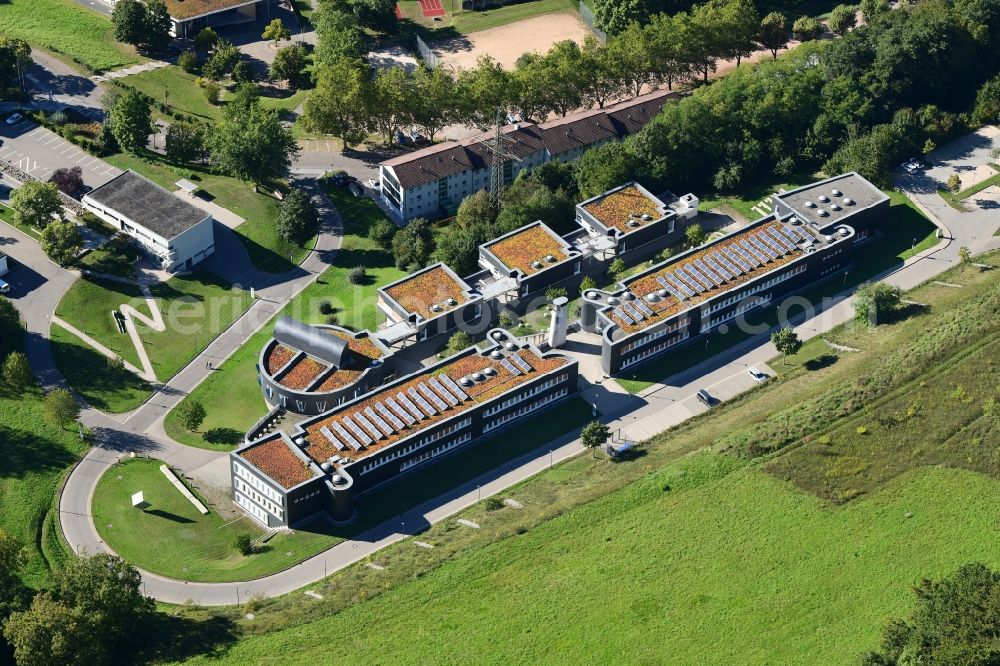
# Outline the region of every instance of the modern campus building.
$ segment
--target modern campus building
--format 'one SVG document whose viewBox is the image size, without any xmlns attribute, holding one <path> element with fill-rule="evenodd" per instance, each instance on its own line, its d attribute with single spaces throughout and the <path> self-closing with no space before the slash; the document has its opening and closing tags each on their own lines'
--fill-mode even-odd
<svg viewBox="0 0 1000 666">
<path fill-rule="evenodd" d="M 81 200 L 85 207 L 107 223 L 136 240 L 148 254 L 158 258 L 163 269 L 169 271 L 188 270 L 215 252 L 213 219 L 210 214 L 172 194 L 136 172 L 128 170 L 87 194 Z"/>
<path fill-rule="evenodd" d="M 613 376 L 683 345 L 781 297 L 842 271 L 848 265 L 854 244 L 867 238 L 890 204 L 887 196 L 856 173 L 849 173 L 772 196 L 772 213 L 729 235 L 687 251 L 624 280 L 617 291 L 588 290 L 582 297 L 581 328 L 602 335 L 602 369 Z"/>
<path fill-rule="evenodd" d="M 380 165 L 380 196 L 387 206 L 404 222 L 419 217 L 435 218 L 454 211 L 465 197 L 490 186 L 491 156 L 487 143 L 493 135 L 485 134 L 460 141 L 448 141 L 383 161 Z M 569 162 L 578 159 L 587 149 L 621 139 L 638 131 L 657 115 L 668 101 L 680 97 L 679 93 L 657 90 L 604 108 L 584 111 L 540 124 L 522 122 L 502 128 L 506 152 L 517 158 L 504 163 L 504 180 L 509 185 L 521 171 L 529 171 L 541 164 L 554 160 Z"/>
<path fill-rule="evenodd" d="M 534 294 L 542 293 L 550 287 L 571 279 L 581 273 L 583 260 L 580 252 L 540 220 L 515 230 L 479 247 L 479 265 L 489 271 L 492 282 L 507 281 L 502 291 L 515 291 L 519 298 L 527 298 Z"/>
<path fill-rule="evenodd" d="M 345 402 L 282 431 L 268 433 L 244 444 L 230 454 L 231 478 L 235 502 L 264 525 L 271 528 L 293 526 L 324 512 L 335 520 L 346 521 L 354 516 L 354 498 L 378 486 L 469 446 L 569 397 L 577 391 L 577 363 L 572 357 L 555 352 L 543 353 L 537 347 L 521 343 L 505 330 L 492 329 L 486 337 L 492 343 L 485 351 L 472 347 L 414 373 L 392 380 L 375 390 Z M 313 343 L 326 347 L 325 341 L 314 339 Z M 323 354 L 327 351 L 303 344 Z"/>
</svg>

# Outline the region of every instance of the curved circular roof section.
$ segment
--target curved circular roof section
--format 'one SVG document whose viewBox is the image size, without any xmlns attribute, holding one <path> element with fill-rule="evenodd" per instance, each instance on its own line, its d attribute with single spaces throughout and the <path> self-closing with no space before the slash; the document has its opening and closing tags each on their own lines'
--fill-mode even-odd
<svg viewBox="0 0 1000 666">
<path fill-rule="evenodd" d="M 273 336 L 277 341 L 285 345 L 302 351 L 333 366 L 341 367 L 344 354 L 348 347 L 347 341 L 337 336 L 328 334 L 317 328 L 286 316 L 279 319 L 275 325 Z"/>
</svg>

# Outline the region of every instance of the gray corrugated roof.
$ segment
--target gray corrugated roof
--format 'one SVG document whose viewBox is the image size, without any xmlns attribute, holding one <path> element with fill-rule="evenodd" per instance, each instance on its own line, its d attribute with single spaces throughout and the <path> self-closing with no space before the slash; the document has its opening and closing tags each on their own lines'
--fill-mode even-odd
<svg viewBox="0 0 1000 666">
<path fill-rule="evenodd" d="M 85 197 L 105 207 L 117 212 L 149 230 L 169 240 L 179 235 L 210 215 L 206 212 L 186 202 L 144 177 L 132 171 L 126 171 L 114 179 L 90 192 Z"/>
</svg>

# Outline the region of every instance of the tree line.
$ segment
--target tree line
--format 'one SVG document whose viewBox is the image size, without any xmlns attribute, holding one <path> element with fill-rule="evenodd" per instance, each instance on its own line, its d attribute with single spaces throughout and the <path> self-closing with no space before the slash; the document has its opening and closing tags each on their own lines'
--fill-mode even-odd
<svg viewBox="0 0 1000 666">
<path fill-rule="evenodd" d="M 1000 54 L 1000 0 L 927 0 L 891 11 L 881 3 L 866 17 L 867 23 L 838 39 L 803 45 L 781 59 L 736 71 L 676 102 L 669 103 L 647 127 L 623 141 L 589 150 L 578 163 L 576 175 L 582 197 L 589 197 L 635 177 L 655 188 L 732 190 L 770 171 L 782 177 L 803 169 L 823 168 L 829 174 L 853 169 L 883 187 L 889 183 L 889 168 L 900 157 L 925 151 L 979 123 L 995 122 L 1000 114 Z"/>
<path fill-rule="evenodd" d="M 741 60 L 763 45 L 775 53 L 788 44 L 790 29 L 784 15 L 773 13 L 761 20 L 752 0 L 713 0 L 685 12 L 652 15 L 644 24 L 631 20 L 604 45 L 588 36 L 581 45 L 569 39 L 555 44 L 545 54 L 527 53 L 518 59 L 513 69 L 507 70 L 488 55 L 481 57 L 475 67 L 451 72 L 445 68 L 429 69 L 419 65 L 411 74 L 396 66 L 374 72 L 363 56 L 364 38 L 355 18 L 323 1 L 313 17 L 319 39 L 315 52 L 317 88 L 306 103 L 304 121 L 312 131 L 333 135 L 350 147 L 372 134 L 382 134 L 388 144 L 398 129 L 416 125 L 431 139 L 448 123 L 461 123 L 486 128 L 494 124 L 498 107 L 518 114 L 523 120 L 543 120 L 554 113 L 563 116 L 577 109 L 599 107 L 620 98 L 637 96 L 646 87 L 706 81 L 721 59 Z M 823 31 L 818 21 L 804 17 L 795 23 L 795 34 L 802 40 L 816 39 Z M 854 25 L 854 9 L 846 5 L 835 11 L 834 29 L 844 33 Z"/>
</svg>

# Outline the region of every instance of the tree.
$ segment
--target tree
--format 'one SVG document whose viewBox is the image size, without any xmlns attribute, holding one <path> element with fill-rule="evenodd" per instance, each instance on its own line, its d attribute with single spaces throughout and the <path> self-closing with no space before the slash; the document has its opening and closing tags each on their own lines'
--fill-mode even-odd
<svg viewBox="0 0 1000 666">
<path fill-rule="evenodd" d="M 276 223 L 277 232 L 280 237 L 288 242 L 301 245 L 316 234 L 319 226 L 319 219 L 318 212 L 309 195 L 303 190 L 299 188 L 293 188 L 281 203 Z"/>
<path fill-rule="evenodd" d="M 631 24 L 636 23 L 641 25 L 647 22 L 649 11 L 646 0 L 595 0 L 594 5 L 594 26 L 611 36 L 614 36 L 622 32 Z"/>
<path fill-rule="evenodd" d="M 611 434 L 609 427 L 605 424 L 595 420 L 589 423 L 582 429 L 580 438 L 582 444 L 585 448 L 592 449 L 602 446 L 606 443 Z"/>
<path fill-rule="evenodd" d="M 795 38 L 802 42 L 811 41 L 820 37 L 823 32 L 823 27 L 818 20 L 809 16 L 803 16 L 795 20 L 792 30 Z"/>
<path fill-rule="evenodd" d="M 188 399 L 181 402 L 176 409 L 176 414 L 179 424 L 189 431 L 193 432 L 198 430 L 207 415 L 207 413 L 201 402 Z"/>
<path fill-rule="evenodd" d="M 146 5 L 140 0 L 119 0 L 115 4 L 111 15 L 111 19 L 114 30 L 114 34 L 117 41 L 133 45 L 139 45 L 143 43 L 146 26 Z"/>
<path fill-rule="evenodd" d="M 289 30 L 283 23 L 280 18 L 275 18 L 266 25 L 262 35 L 262 39 L 273 41 L 276 49 L 282 39 L 287 40 L 291 38 L 291 34 Z"/>
<path fill-rule="evenodd" d="M 397 232 L 393 238 L 392 243 L 393 253 L 397 267 L 401 269 L 407 269 L 412 266 L 423 267 L 428 261 L 434 250 L 434 244 L 432 228 L 430 222 L 423 218 L 415 218 Z"/>
<path fill-rule="evenodd" d="M 10 196 L 10 201 L 13 212 L 13 221 L 17 224 L 38 229 L 44 229 L 54 219 L 62 219 L 62 204 L 55 184 L 32 181 L 28 181 L 13 191 Z"/>
<path fill-rule="evenodd" d="M 178 58 L 178 66 L 186 72 L 188 73 L 192 73 L 196 71 L 199 65 L 199 59 L 197 53 L 193 50 L 184 50 Z"/>
<path fill-rule="evenodd" d="M 332 4 L 322 3 L 310 18 L 315 28 L 318 40 L 314 52 L 314 62 L 320 72 L 324 66 L 331 65 L 342 60 L 359 61 L 365 53 L 365 40 L 356 18 L 351 14 L 334 8 Z"/>
<path fill-rule="evenodd" d="M 959 249 L 959 254 L 960 262 L 965 263 L 971 262 L 972 254 L 968 247 L 962 245 Z"/>
<path fill-rule="evenodd" d="M 456 119 L 457 113 L 455 98 L 456 94 L 455 78 L 443 67 L 431 69 L 420 67 L 414 72 L 412 81 L 413 91 L 412 101 L 414 105 L 412 112 L 414 122 L 423 129 L 430 141 L 434 140 L 434 135 L 447 124 Z"/>
<path fill-rule="evenodd" d="M 168 9 L 162 0 L 145 0 L 146 9 L 144 23 L 144 34 L 142 44 L 147 48 L 157 51 L 164 49 L 170 42 L 172 38 L 170 34 L 172 23 Z"/>
<path fill-rule="evenodd" d="M 25 68 L 31 64 L 31 46 L 25 40 L 4 37 L 0 37 L 0 99 L 14 98 L 20 95 L 25 84 Z"/>
<path fill-rule="evenodd" d="M 494 239 L 493 225 L 485 222 L 475 222 L 466 225 L 456 224 L 448 227 L 438 240 L 434 258 L 444 263 L 461 275 L 465 275 L 475 271 L 477 266 L 478 246 Z"/>
<path fill-rule="evenodd" d="M 95 632 L 94 624 L 81 609 L 72 608 L 57 600 L 48 592 L 42 592 L 36 596 L 27 610 L 13 613 L 3 625 L 4 636 L 13 647 L 16 663 L 22 666 L 66 666 L 83 663 L 99 664 L 103 656 L 100 647 L 101 639 Z"/>
<path fill-rule="evenodd" d="M 478 58 L 476 68 L 460 70 L 456 84 L 456 92 L 463 119 L 481 129 L 488 129 L 495 125 L 498 108 L 505 109 L 511 104 L 512 76 L 490 56 L 486 55 Z"/>
<path fill-rule="evenodd" d="M 71 607 L 82 610 L 91 620 L 110 651 L 119 653 L 125 651 L 118 648 L 117 643 L 138 641 L 148 630 L 150 620 L 155 610 L 154 601 L 142 594 L 142 579 L 136 568 L 118 556 L 102 553 L 69 559 L 55 575 L 55 591 L 59 599 Z"/>
<path fill-rule="evenodd" d="M 592 35 L 586 35 L 581 49 L 582 59 L 581 76 L 584 104 L 589 108 L 595 105 L 602 109 L 607 102 L 621 93 L 623 82 L 622 74 L 616 66 L 616 62 L 611 51 Z"/>
<path fill-rule="evenodd" d="M 960 176 L 957 174 L 952 174 L 947 178 L 946 184 L 948 188 L 952 193 L 956 194 L 961 191 L 961 187 L 962 185 Z"/>
<path fill-rule="evenodd" d="M 609 265 L 606 272 L 613 278 L 622 273 L 627 269 L 623 259 L 620 257 L 616 257 Z"/>
<path fill-rule="evenodd" d="M 198 123 L 183 121 L 175 121 L 168 128 L 165 140 L 167 158 L 176 162 L 185 164 L 204 159 L 206 153 L 205 148 L 205 127 Z"/>
<path fill-rule="evenodd" d="M 240 59 L 240 50 L 233 44 L 225 40 L 219 40 L 216 45 L 211 55 L 206 61 L 201 70 L 205 76 L 213 80 L 219 80 L 231 72 Z"/>
<path fill-rule="evenodd" d="M 66 265 L 72 262 L 82 249 L 83 241 L 77 226 L 70 221 L 59 219 L 49 223 L 41 232 L 41 247 L 48 257 L 60 265 Z"/>
<path fill-rule="evenodd" d="M 395 31 L 397 24 L 395 13 L 396 0 L 351 0 L 351 10 L 356 17 L 360 25 L 371 28 L 380 32 L 391 32 Z"/>
<path fill-rule="evenodd" d="M 149 135 L 153 132 L 150 107 L 144 96 L 136 90 L 129 89 L 120 95 L 111 110 L 107 121 L 117 143 L 123 151 L 134 155 L 146 148 Z"/>
<path fill-rule="evenodd" d="M 975 104 L 973 111 L 973 121 L 979 124 L 988 124 L 1000 122 L 1000 74 L 983 83 L 977 93 Z"/>
<path fill-rule="evenodd" d="M 369 119 L 367 111 L 367 100 L 371 85 L 366 65 L 361 62 L 341 59 L 320 68 L 316 87 L 304 103 L 303 123 L 311 131 L 331 135 L 342 140 L 346 148 L 359 143 L 369 135 Z"/>
<path fill-rule="evenodd" d="M 861 0 L 860 8 L 862 16 L 866 24 L 870 24 L 874 22 L 879 18 L 888 14 L 892 10 L 887 0 Z"/>
<path fill-rule="evenodd" d="M 721 8 L 721 15 L 718 22 L 720 29 L 720 34 L 723 39 L 721 46 L 720 56 L 724 59 L 730 60 L 735 59 L 738 67 L 741 63 L 742 59 L 750 56 L 756 47 L 756 40 L 760 17 L 752 0 L 728 0 Z"/>
<path fill-rule="evenodd" d="M 78 198 L 84 187 L 81 167 L 77 166 L 73 167 L 62 167 L 53 172 L 48 181 L 55 184 L 57 188 L 65 194 L 71 197 Z"/>
<path fill-rule="evenodd" d="M 788 31 L 787 20 L 784 15 L 779 12 L 771 12 L 762 20 L 758 36 L 758 40 L 761 45 L 771 51 L 774 60 L 776 60 L 778 50 L 786 47 L 788 40 Z"/>
<path fill-rule="evenodd" d="M 210 141 L 212 158 L 221 169 L 232 176 L 256 186 L 269 179 L 282 177 L 286 175 L 293 158 L 298 152 L 297 144 L 289 129 L 282 124 L 275 110 L 263 108 L 258 102 L 238 113 L 225 113 Z"/>
<path fill-rule="evenodd" d="M 585 152 L 576 167 L 576 176 L 580 197 L 586 199 L 598 195 L 632 179 L 637 167 L 635 157 L 621 142 L 611 142 Z"/>
<path fill-rule="evenodd" d="M 598 288 L 597 287 L 597 282 L 593 277 L 588 275 L 582 279 L 579 287 L 581 292 L 584 292 Z"/>
<path fill-rule="evenodd" d="M 393 223 L 386 219 L 382 218 L 377 220 L 370 225 L 366 236 L 380 247 L 386 249 L 391 248 L 393 239 L 398 229 Z"/>
<path fill-rule="evenodd" d="M 234 545 L 236 549 L 241 555 L 246 556 L 253 554 L 254 550 L 254 541 L 252 536 L 248 533 L 243 532 L 237 534 L 234 539 Z"/>
<path fill-rule="evenodd" d="M 685 230 L 685 236 L 688 242 L 693 248 L 701 245 L 705 242 L 706 234 L 700 223 L 695 223 L 688 226 Z"/>
<path fill-rule="evenodd" d="M 533 168 L 527 176 L 530 180 L 539 184 L 552 192 L 563 190 L 567 196 L 575 200 L 579 193 L 575 173 L 576 165 L 572 162 L 564 162 L 557 160 L 551 160 Z"/>
<path fill-rule="evenodd" d="M 231 74 L 231 78 L 234 83 L 239 84 L 253 83 L 255 80 L 253 69 L 248 61 L 240 59 L 233 67 Z"/>
<path fill-rule="evenodd" d="M 783 328 L 772 334 L 771 341 L 777 350 L 784 358 L 783 362 L 787 365 L 787 360 L 788 356 L 796 354 L 801 348 L 803 343 L 795 332 L 790 328 Z"/>
<path fill-rule="evenodd" d="M 26 563 L 26 558 L 24 550 L 20 544 L 0 529 L 0 627 L 11 613 L 22 610 L 28 606 L 31 596 L 30 591 L 23 582 L 21 576 Z"/>
<path fill-rule="evenodd" d="M 2 373 L 4 380 L 9 386 L 17 391 L 22 391 L 31 384 L 33 380 L 32 371 L 26 355 L 18 351 L 14 351 L 9 354 L 4 361 L 2 367 Z M 0 539 L 2 539 L 2 533 L 0 533 Z"/>
<path fill-rule="evenodd" d="M 50 391 L 45 397 L 43 405 L 44 414 L 49 421 L 63 429 L 67 422 L 75 421 L 78 417 L 80 412 L 80 408 L 73 396 L 67 389 L 58 388 Z"/>
<path fill-rule="evenodd" d="M 198 32 L 193 41 L 193 44 L 196 50 L 202 53 L 206 53 L 212 49 L 219 41 L 219 37 L 212 27 L 205 27 Z"/>
<path fill-rule="evenodd" d="M 852 5 L 839 5 L 830 12 L 828 24 L 832 32 L 840 36 L 846 35 L 850 30 L 856 26 L 857 22 L 856 12 L 857 8 Z"/>
<path fill-rule="evenodd" d="M 457 209 L 456 218 L 457 227 L 470 227 L 478 224 L 491 225 L 496 221 L 498 211 L 492 208 L 488 192 L 483 188 L 464 198 Z"/>
<path fill-rule="evenodd" d="M 400 126 L 413 124 L 414 95 L 413 80 L 402 68 L 391 67 L 378 71 L 373 85 L 368 87 L 366 96 L 367 112 L 375 130 L 383 134 L 387 145 L 391 144 L 395 133 Z"/>
<path fill-rule="evenodd" d="M 939 581 L 923 579 L 914 589 L 915 605 L 909 620 L 894 619 L 883 628 L 881 649 L 863 656 L 860 663 L 866 666 L 903 666 L 914 664 L 941 666 L 962 664 L 983 666 L 996 663 L 998 651 L 996 644 L 997 627 L 1000 623 L 1000 575 L 981 563 L 970 563 L 960 567 L 951 575 Z"/>
<path fill-rule="evenodd" d="M 470 335 L 463 331 L 458 331 L 450 336 L 447 346 L 447 350 L 449 354 L 456 354 L 472 346 L 473 341 Z"/>
<path fill-rule="evenodd" d="M 307 54 L 305 48 L 299 45 L 292 45 L 278 50 L 273 62 L 270 67 L 271 78 L 277 80 L 287 80 L 289 87 L 296 90 L 308 82 L 308 77 L 306 73 L 307 61 Z"/>
<path fill-rule="evenodd" d="M 367 276 L 365 266 L 356 266 L 349 271 L 348 278 L 349 283 L 353 285 L 363 285 L 367 280 Z"/>
<path fill-rule="evenodd" d="M 888 317 L 898 308 L 901 297 L 901 293 L 898 287 L 892 286 L 882 282 L 864 284 L 857 290 L 854 307 L 856 321 L 874 326 Z"/>
</svg>

